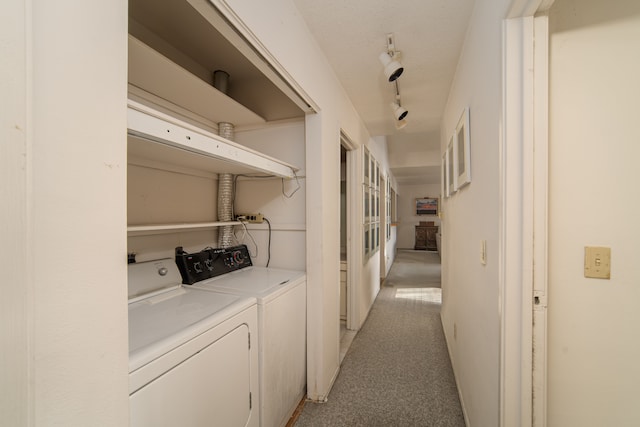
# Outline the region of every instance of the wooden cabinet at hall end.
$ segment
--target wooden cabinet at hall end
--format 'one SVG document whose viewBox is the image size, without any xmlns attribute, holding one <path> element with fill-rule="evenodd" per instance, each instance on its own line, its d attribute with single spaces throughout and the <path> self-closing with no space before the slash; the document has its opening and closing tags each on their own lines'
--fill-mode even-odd
<svg viewBox="0 0 640 427">
<path fill-rule="evenodd" d="M 414 250 L 425 250 L 436 251 L 437 249 L 436 235 L 438 231 L 438 226 L 425 226 L 419 225 L 415 227 L 415 241 Z"/>
</svg>

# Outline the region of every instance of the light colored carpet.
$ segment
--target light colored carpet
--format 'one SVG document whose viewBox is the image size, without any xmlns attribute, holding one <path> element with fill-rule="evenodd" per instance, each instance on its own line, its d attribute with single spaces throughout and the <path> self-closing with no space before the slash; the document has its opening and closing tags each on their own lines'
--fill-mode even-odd
<svg viewBox="0 0 640 427">
<path fill-rule="evenodd" d="M 399 250 L 394 263 L 387 277 L 384 282 L 384 286 L 413 287 L 426 287 L 441 288 L 441 272 L 440 257 L 436 252 L 432 252 L 408 250 Z"/>
<path fill-rule="evenodd" d="M 309 402 L 305 404 L 295 426 L 465 426 L 464 420 L 440 321 L 440 268 L 438 255 L 434 252 L 400 251 L 363 327 L 356 336 L 342 364 L 340 373 L 328 397 L 328 402 L 320 404 Z"/>
</svg>

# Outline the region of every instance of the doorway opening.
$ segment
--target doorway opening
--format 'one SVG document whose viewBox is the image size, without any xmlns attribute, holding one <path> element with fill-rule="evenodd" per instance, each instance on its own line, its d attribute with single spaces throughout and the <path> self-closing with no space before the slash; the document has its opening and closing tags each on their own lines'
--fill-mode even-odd
<svg viewBox="0 0 640 427">
<path fill-rule="evenodd" d="M 380 212 L 381 231 L 379 257 L 380 255 L 380 283 L 382 284 L 387 274 L 389 266 L 388 265 L 390 258 L 387 254 L 387 247 L 388 235 L 387 231 L 388 223 L 388 205 L 387 200 L 388 196 L 387 191 L 388 191 L 387 180 L 384 174 L 380 174 L 380 196 L 377 202 L 381 205 L 377 208 Z"/>
<path fill-rule="evenodd" d="M 351 230 L 352 216 L 356 210 L 350 202 L 354 200 L 352 187 L 354 182 L 352 175 L 354 171 L 353 162 L 354 146 L 345 135 L 341 133 L 340 148 L 340 273 L 340 307 L 339 312 L 340 320 L 340 363 L 341 363 L 356 333 L 351 327 L 351 319 L 353 315 L 351 308 L 354 304 L 353 297 L 355 293 L 352 288 L 353 266 L 354 253 L 350 247 L 351 240 Z"/>
</svg>

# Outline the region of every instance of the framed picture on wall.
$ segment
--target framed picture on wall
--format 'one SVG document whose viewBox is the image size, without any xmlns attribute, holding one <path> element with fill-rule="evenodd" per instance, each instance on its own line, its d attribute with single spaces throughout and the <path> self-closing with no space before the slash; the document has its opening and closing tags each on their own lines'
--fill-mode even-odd
<svg viewBox="0 0 640 427">
<path fill-rule="evenodd" d="M 470 168 L 470 144 L 469 113 L 469 109 L 465 108 L 459 120 L 455 130 L 455 134 L 454 161 L 456 173 L 456 188 L 459 189 L 470 183 L 471 179 Z"/>
<path fill-rule="evenodd" d="M 438 198 L 424 197 L 426 198 L 416 198 L 416 215 L 438 215 Z"/>
<path fill-rule="evenodd" d="M 454 158 L 453 151 L 454 153 L 453 138 L 452 136 L 448 143 L 446 155 L 447 165 L 446 169 L 447 171 L 447 193 L 449 197 L 453 196 L 456 191 L 455 180 L 455 169 Z"/>
<path fill-rule="evenodd" d="M 370 252 L 370 247 L 371 249 L 370 242 L 370 224 L 365 224 L 363 227 L 363 235 L 364 239 L 363 243 L 365 259 L 365 262 Z"/>
<path fill-rule="evenodd" d="M 444 200 L 444 198 L 448 198 L 449 194 L 448 192 L 447 173 L 447 152 L 445 152 L 442 157 L 441 166 L 441 196 Z"/>
<path fill-rule="evenodd" d="M 370 187 L 375 188 L 376 186 L 376 175 L 377 177 L 376 170 L 376 163 L 375 159 L 371 153 L 370 154 L 370 172 L 371 178 Z"/>
<path fill-rule="evenodd" d="M 364 181 L 368 186 L 369 184 L 369 155 L 368 151 L 365 146 L 364 151 L 363 172 Z"/>
<path fill-rule="evenodd" d="M 371 220 L 371 214 L 370 210 L 371 204 L 370 195 L 370 191 L 368 186 L 365 186 L 363 190 L 363 211 L 364 221 L 363 221 L 365 224 L 370 222 Z"/>
</svg>

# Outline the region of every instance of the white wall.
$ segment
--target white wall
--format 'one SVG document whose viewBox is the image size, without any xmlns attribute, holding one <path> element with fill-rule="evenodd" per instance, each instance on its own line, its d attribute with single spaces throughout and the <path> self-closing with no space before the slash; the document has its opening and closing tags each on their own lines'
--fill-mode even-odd
<svg viewBox="0 0 640 427">
<path fill-rule="evenodd" d="M 129 225 L 162 224 L 189 222 L 209 222 L 217 219 L 217 196 L 218 182 L 216 174 L 201 171 L 173 170 L 165 170 L 152 163 L 138 162 L 128 158 L 126 191 L 127 197 L 127 221 Z M 173 258 L 175 254 L 174 247 L 181 246 L 188 252 L 196 252 L 207 246 L 215 246 L 217 242 L 218 229 L 201 229 L 176 233 L 163 233 L 128 237 L 127 253 L 135 253 L 137 262 L 166 258 Z"/>
<path fill-rule="evenodd" d="M 30 326 L 33 284 L 29 276 L 29 264 L 26 258 L 32 248 L 28 237 L 30 229 L 27 219 L 29 199 L 28 172 L 26 154 L 30 149 L 26 131 L 29 118 L 29 101 L 26 96 L 28 85 L 27 49 L 29 17 L 23 0 L 12 0 L 3 3 L 0 20 L 0 74 L 0 138 L 0 199 L 3 207 L 0 211 L 0 268 L 4 276 L 0 283 L 0 347 L 0 410 L 3 426 L 26 426 L 33 412 L 33 402 L 29 380 L 32 375 L 30 362 L 32 354 L 28 349 L 33 336 Z"/>
<path fill-rule="evenodd" d="M 253 179 L 239 178 L 237 182 L 236 201 L 236 213 L 262 213 L 271 223 L 272 233 L 270 267 L 306 270 L 306 231 L 305 214 L 306 192 L 305 151 L 305 130 L 304 121 L 289 122 L 273 124 L 261 129 L 236 132 L 236 142 L 286 162 L 302 169 L 297 172 L 299 179 L 284 180 L 284 193 L 282 179 Z M 255 265 L 266 265 L 268 254 L 268 228 L 266 223 L 247 226 L 260 249 L 253 259 Z M 254 255 L 254 245 L 248 237 L 244 242 Z"/>
<path fill-rule="evenodd" d="M 499 151 L 502 99 L 502 20 L 506 13 L 509 0 L 477 0 L 473 11 L 441 126 L 441 152 L 445 152 L 445 147 L 465 107 L 470 107 L 471 183 L 443 202 L 442 237 L 442 280 L 443 294 L 442 321 L 468 426 L 499 426 L 500 335 L 498 266 L 499 194 Z M 487 265 L 481 265 L 479 251 L 481 240 L 487 241 Z"/>
<path fill-rule="evenodd" d="M 233 10 L 234 19 L 238 18 L 261 42 L 319 107 L 318 113 L 307 115 L 305 124 L 306 188 L 306 237 L 307 241 L 306 264 L 308 283 L 308 394 L 311 399 L 320 400 L 325 399 L 338 372 L 339 364 L 339 328 L 340 208 L 339 204 L 340 184 L 340 129 L 358 146 L 369 143 L 370 138 L 364 126 L 293 3 L 288 0 L 265 2 L 247 2 L 239 0 L 230 0 L 226 2 Z M 379 281 L 379 263 L 373 276 L 355 273 L 362 280 L 356 284 L 359 292 L 373 285 L 375 280 Z M 362 241 L 361 232 L 357 232 L 353 238 Z M 354 215 L 363 215 L 361 210 Z"/>
<path fill-rule="evenodd" d="M 357 330 L 364 324 L 375 299 L 380 289 L 380 284 L 381 270 L 386 268 L 385 264 L 393 262 L 393 258 L 388 253 L 386 248 L 385 233 L 384 200 L 382 200 L 383 190 L 381 187 L 379 195 L 380 209 L 380 245 L 378 249 L 370 255 L 368 259 L 363 259 L 362 278 L 358 294 L 358 314 L 356 324 L 352 327 Z M 382 136 L 378 136 L 373 138 L 367 146 L 370 154 L 379 164 L 380 174 L 385 174 L 389 169 L 389 163 L 386 138 Z M 392 185 L 396 184 L 392 176 L 386 178 L 391 179 Z M 363 195 L 358 193 L 359 200 L 363 200 Z M 362 170 L 359 175 L 362 183 Z M 362 190 L 362 185 L 359 185 L 359 190 Z M 357 218 L 362 218 L 361 212 Z M 358 224 L 363 223 L 358 219 Z M 359 241 L 363 242 L 363 236 Z M 390 241 L 392 247 L 394 242 Z"/>
<path fill-rule="evenodd" d="M 638 339 L 640 288 L 638 282 L 640 267 L 635 249 L 640 231 L 637 212 L 640 207 L 640 195 L 635 180 L 640 148 L 640 131 L 637 125 L 640 65 L 640 4 L 635 0 L 619 0 L 608 2 L 593 0 L 572 1 L 557 0 L 550 12 L 550 164 L 548 308 L 548 426 L 565 426 L 640 425 L 638 382 L 640 378 L 640 343 Z M 583 274 L 584 246 L 610 246 L 612 255 L 611 280 L 585 278 Z"/>
<path fill-rule="evenodd" d="M 8 280 L 3 280 L 3 286 L 10 286 L 19 292 L 3 292 L 3 325 L 6 307 L 24 321 L 21 339 L 1 334 L 3 374 L 7 363 L 15 363 L 17 374 L 2 384 L 2 402 L 7 392 L 23 400 L 8 408 L 2 407 L 2 423 L 8 425 L 128 425 L 128 363 L 126 267 L 126 197 L 126 52 L 127 2 L 90 3 L 65 0 L 57 3 L 13 1 L 9 13 L 2 15 L 16 20 L 12 37 L 23 34 L 8 44 L 14 51 L 11 81 L 15 81 L 17 90 L 10 99 L 12 143 L 14 147 L 6 160 L 18 174 L 12 181 L 18 185 L 3 189 L 3 195 L 17 204 L 4 204 L 1 222 L 15 228 L 9 241 L 2 239 L 3 245 L 17 244 L 9 257 L 2 260 L 11 264 Z"/>
<path fill-rule="evenodd" d="M 397 247 L 403 249 L 413 249 L 415 244 L 415 227 L 421 221 L 433 221 L 437 226 L 441 226 L 440 219 L 434 215 L 416 215 L 416 206 L 415 204 L 416 198 L 433 197 L 440 198 L 440 184 L 421 184 L 409 185 L 405 184 L 399 186 L 398 203 L 398 220 L 397 233 L 398 237 Z"/>
<path fill-rule="evenodd" d="M 380 168 L 381 174 L 389 170 L 389 166 L 390 160 L 388 154 L 387 145 L 387 141 L 386 137 L 382 136 L 373 137 L 368 145 L 370 152 L 378 163 L 380 164 Z"/>
<path fill-rule="evenodd" d="M 387 243 L 385 248 L 388 261 L 387 269 L 385 274 L 388 274 L 395 260 L 397 253 L 397 226 L 392 224 L 390 232 L 390 238 Z"/>
<path fill-rule="evenodd" d="M 396 149 L 392 150 L 389 157 L 389 160 L 392 167 L 400 167 L 404 168 L 413 167 L 439 167 L 441 158 L 439 149 L 433 146 L 440 140 L 440 136 L 438 132 L 432 132 L 426 136 L 419 134 L 400 134 L 390 137 L 390 142 Z"/>
</svg>

